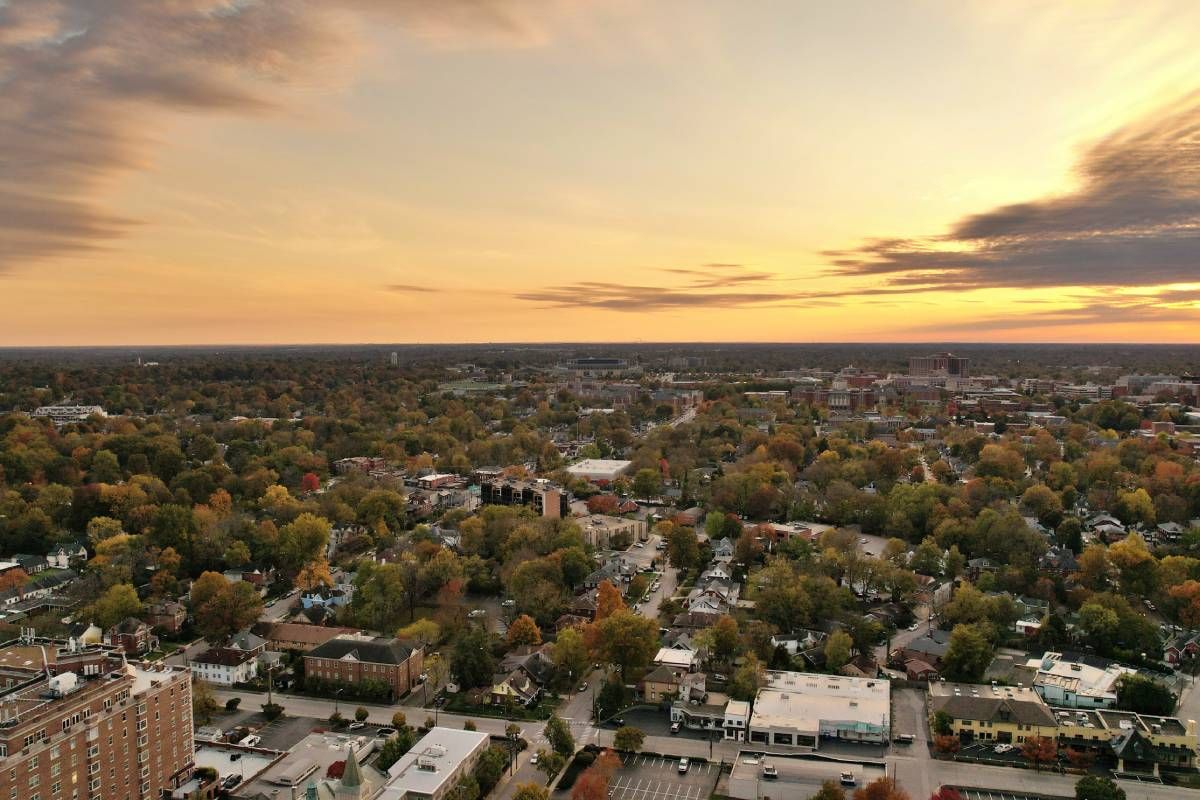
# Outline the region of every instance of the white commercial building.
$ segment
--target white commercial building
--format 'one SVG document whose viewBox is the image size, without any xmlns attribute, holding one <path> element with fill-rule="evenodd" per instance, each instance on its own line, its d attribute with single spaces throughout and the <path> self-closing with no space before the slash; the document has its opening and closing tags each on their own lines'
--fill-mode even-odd
<svg viewBox="0 0 1200 800">
<path fill-rule="evenodd" d="M 1079 660 L 1071 660 L 1061 653 L 1048 651 L 1040 658 L 1030 659 L 1025 666 L 1034 672 L 1033 688 L 1047 704 L 1072 708 L 1109 708 L 1115 706 L 1117 699 L 1117 683 L 1124 674 L 1135 674 L 1136 670 L 1115 664 L 1105 663 L 1102 667 Z"/>
<path fill-rule="evenodd" d="M 770 671 L 766 673 L 768 684 L 757 692 L 750 720 L 749 741 L 774 745 L 785 745 L 817 749 L 821 738 L 878 743 L 888 742 L 890 732 L 890 683 L 886 680 L 806 673 Z"/>
<path fill-rule="evenodd" d="M 414 747 L 388 769 L 389 779 L 379 797 L 383 800 L 441 800 L 453 790 L 461 777 L 469 774 L 481 755 L 489 746 L 489 736 L 485 733 L 440 727 L 434 727 Z"/>
<path fill-rule="evenodd" d="M 567 472 L 574 477 L 581 478 L 598 483 L 610 483 L 629 472 L 632 466 L 632 462 L 627 460 L 587 459 L 567 467 Z"/>
</svg>

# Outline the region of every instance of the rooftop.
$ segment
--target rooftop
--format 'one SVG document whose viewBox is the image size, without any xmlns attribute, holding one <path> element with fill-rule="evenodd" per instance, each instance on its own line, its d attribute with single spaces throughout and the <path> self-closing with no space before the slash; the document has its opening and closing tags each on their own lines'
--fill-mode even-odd
<svg viewBox="0 0 1200 800">
<path fill-rule="evenodd" d="M 482 745 L 486 745 L 489 737 L 486 733 L 439 727 L 434 727 L 411 750 L 392 765 L 388 772 L 390 778 L 382 796 L 398 800 L 409 792 L 432 795 L 449 779 L 456 768 L 472 753 Z"/>
<path fill-rule="evenodd" d="M 767 686 L 759 690 L 753 706 L 751 727 L 795 727 L 811 730 L 817 729 L 823 721 L 850 722 L 873 726 L 887 726 L 890 715 L 890 683 L 885 680 L 795 672 L 768 671 L 766 675 Z"/>
</svg>

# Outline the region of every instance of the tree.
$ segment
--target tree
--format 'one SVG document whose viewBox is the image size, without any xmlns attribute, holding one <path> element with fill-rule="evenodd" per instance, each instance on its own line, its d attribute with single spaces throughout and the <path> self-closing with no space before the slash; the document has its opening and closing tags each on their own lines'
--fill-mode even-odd
<svg viewBox="0 0 1200 800">
<path fill-rule="evenodd" d="M 612 776 L 620 765 L 620 761 L 610 750 L 605 750 L 600 755 L 579 777 L 572 788 L 571 800 L 607 800 L 608 792 L 608 786 Z"/>
<path fill-rule="evenodd" d="M 272 721 L 280 717 L 284 710 L 283 706 L 277 703 L 269 702 L 262 705 L 262 711 L 264 718 L 268 721 Z"/>
<path fill-rule="evenodd" d="M 0 575 L 0 591 L 7 591 L 19 588 L 23 586 L 28 582 L 29 578 L 28 574 L 19 567 L 8 570 Z"/>
<path fill-rule="evenodd" d="M 302 477 L 300 483 L 300 492 L 308 494 L 317 491 L 320 487 L 320 479 L 314 472 L 307 472 Z"/>
<path fill-rule="evenodd" d="M 194 681 L 192 689 L 193 716 L 204 724 L 211 722 L 212 715 L 219 708 L 210 685 L 203 681 Z"/>
<path fill-rule="evenodd" d="M 423 648 L 427 650 L 441 639 L 441 626 L 431 619 L 423 618 L 415 621 L 408 625 L 396 630 L 396 637 L 403 640 L 416 642 Z"/>
<path fill-rule="evenodd" d="M 733 656 L 741 644 L 737 621 L 729 615 L 722 615 L 711 629 L 712 649 L 714 656 L 720 659 L 727 659 Z"/>
<path fill-rule="evenodd" d="M 934 747 L 938 752 L 950 754 L 957 752 L 961 746 L 960 738 L 951 734 L 945 734 L 934 736 Z"/>
<path fill-rule="evenodd" d="M 211 593 L 202 594 L 202 601 L 197 604 L 194 587 L 192 596 L 196 630 L 207 640 L 214 643 L 222 643 L 257 620 L 262 611 L 262 599 L 253 585 L 244 581 L 231 583 L 218 574 L 218 578 L 225 584 Z"/>
<path fill-rule="evenodd" d="M 962 796 L 957 790 L 952 787 L 944 786 L 940 786 L 930 795 L 930 800 L 962 800 Z"/>
<path fill-rule="evenodd" d="M 348 725 L 348 722 L 344 716 L 339 711 L 335 711 L 329 716 L 328 721 L 329 726 L 336 730 L 340 730 Z"/>
<path fill-rule="evenodd" d="M 909 796 L 896 782 L 893 778 L 884 776 L 876 779 L 854 793 L 854 800 L 909 800 Z"/>
<path fill-rule="evenodd" d="M 950 735 L 953 731 L 953 716 L 944 710 L 940 710 L 934 713 L 932 720 L 932 728 L 935 734 L 940 735 Z"/>
<path fill-rule="evenodd" d="M 547 775 L 547 784 L 549 784 L 553 779 L 562 769 L 566 763 L 566 758 L 556 752 L 540 749 L 537 754 L 538 758 L 537 769 Z"/>
<path fill-rule="evenodd" d="M 544 733 L 554 752 L 566 757 L 572 755 L 575 750 L 575 741 L 566 722 L 556 715 L 552 715 L 545 725 Z"/>
<path fill-rule="evenodd" d="M 647 468 L 639 470 L 634 476 L 633 485 L 633 492 L 636 497 L 644 499 L 656 498 L 662 493 L 663 485 L 661 473 L 657 470 Z"/>
<path fill-rule="evenodd" d="M 100 449 L 93 455 L 89 477 L 92 483 L 112 484 L 120 482 L 123 478 L 123 474 L 120 468 L 118 459 L 115 453 L 106 449 Z"/>
<path fill-rule="evenodd" d="M 360 706 L 356 708 L 354 714 L 355 720 L 359 722 L 365 722 L 369 716 L 369 712 L 367 708 Z"/>
<path fill-rule="evenodd" d="M 533 782 L 518 784 L 512 800 L 548 800 L 548 789 Z"/>
<path fill-rule="evenodd" d="M 238 697 L 234 697 L 227 700 L 225 704 L 226 712 L 231 713 L 236 712 L 240 704 L 241 698 Z"/>
<path fill-rule="evenodd" d="M 119 520 L 105 516 L 96 516 L 89 520 L 86 527 L 86 535 L 93 548 L 102 541 L 124 534 L 123 525 Z"/>
<path fill-rule="evenodd" d="M 451 672 L 464 688 L 473 688 L 489 684 L 493 677 L 495 661 L 491 651 L 491 641 L 487 632 L 479 628 L 472 627 L 463 631 L 455 641 L 451 654 Z"/>
<path fill-rule="evenodd" d="M 306 592 L 310 592 L 320 587 L 329 587 L 333 586 L 333 580 L 328 562 L 322 554 L 317 558 L 303 565 L 297 574 L 294 582 L 296 587 Z"/>
<path fill-rule="evenodd" d="M 559 631 L 551 651 L 551 658 L 559 674 L 569 682 L 584 675 L 588 665 L 588 654 L 583 635 L 578 628 L 572 627 Z"/>
<path fill-rule="evenodd" d="M 608 617 L 593 624 L 595 644 L 594 649 L 600 659 L 615 664 L 619 669 L 623 681 L 629 672 L 647 666 L 658 649 L 658 628 L 656 620 L 635 614 L 626 609 L 618 611 Z"/>
<path fill-rule="evenodd" d="M 472 774 L 478 783 L 481 796 L 486 796 L 498 782 L 509 762 L 509 756 L 503 748 L 493 745 L 481 753 Z"/>
<path fill-rule="evenodd" d="M 845 800 L 845 790 L 835 781 L 831 780 L 827 780 L 822 783 L 820 790 L 808 800 Z"/>
<path fill-rule="evenodd" d="M 402 711 L 396 711 L 391 718 L 392 727 L 398 730 L 408 727 L 406 714 Z"/>
<path fill-rule="evenodd" d="M 691 528 L 674 526 L 667 536 L 667 555 L 672 566 L 685 569 L 696 566 L 699 560 L 699 548 L 695 533 Z"/>
<path fill-rule="evenodd" d="M 832 671 L 840 670 L 850 659 L 851 649 L 853 645 L 853 641 L 849 634 L 842 630 L 838 630 L 831 634 L 827 640 L 824 651 L 826 662 L 826 668 Z"/>
<path fill-rule="evenodd" d="M 1084 749 L 1077 749 L 1072 747 L 1067 749 L 1066 754 L 1067 760 L 1074 768 L 1086 771 L 1090 768 L 1095 759 L 1095 755 L 1092 751 Z"/>
<path fill-rule="evenodd" d="M 477 729 L 476 723 L 470 719 L 465 720 L 463 725 L 463 729 L 467 731 L 476 731 Z"/>
<path fill-rule="evenodd" d="M 645 735 L 643 731 L 636 727 L 627 725 L 620 728 L 616 731 L 614 738 L 614 748 L 619 751 L 626 752 L 639 752 L 644 741 Z"/>
<path fill-rule="evenodd" d="M 595 618 L 597 622 L 610 616 L 616 612 L 627 608 L 619 590 L 609 580 L 602 580 L 597 588 L 597 607 Z"/>
<path fill-rule="evenodd" d="M 943 672 L 948 678 L 975 683 L 979 682 L 994 656 L 992 647 L 987 638 L 975 625 L 959 625 L 953 627 L 946 653 L 943 659 Z"/>
<path fill-rule="evenodd" d="M 745 658 L 744 662 L 734 671 L 729 686 L 729 696 L 736 700 L 750 701 L 754 699 L 758 691 L 765 683 L 762 664 L 754 653 L 750 653 Z"/>
<path fill-rule="evenodd" d="M 328 520 L 308 512 L 300 514 L 295 520 L 280 528 L 278 545 L 280 565 L 286 574 L 295 575 L 306 564 L 315 560 L 324 554 L 329 541 L 331 526 Z"/>
<path fill-rule="evenodd" d="M 1175 710 L 1176 698 L 1165 685 L 1149 677 L 1138 674 L 1124 674 L 1117 680 L 1117 708 L 1142 714 L 1149 714 L 1163 716 L 1172 714 Z"/>
<path fill-rule="evenodd" d="M 1039 736 L 1035 737 L 1027 737 L 1021 748 L 1022 756 L 1034 764 L 1039 772 L 1042 765 L 1053 762 L 1057 758 L 1058 750 L 1056 741 L 1052 737 Z"/>
<path fill-rule="evenodd" d="M 506 636 L 507 643 L 513 647 L 524 645 L 536 645 L 541 644 L 542 638 L 541 631 L 532 617 L 522 613 L 509 626 Z"/>
<path fill-rule="evenodd" d="M 101 628 L 106 630 L 114 625 L 131 616 L 138 616 L 142 611 L 142 605 L 133 586 L 126 584 L 115 584 L 109 588 L 95 600 L 91 607 L 91 615 L 96 624 Z"/>
<path fill-rule="evenodd" d="M 1075 786 L 1075 800 L 1126 800 L 1126 792 L 1110 778 L 1093 775 L 1087 775 L 1080 779 Z"/>
</svg>

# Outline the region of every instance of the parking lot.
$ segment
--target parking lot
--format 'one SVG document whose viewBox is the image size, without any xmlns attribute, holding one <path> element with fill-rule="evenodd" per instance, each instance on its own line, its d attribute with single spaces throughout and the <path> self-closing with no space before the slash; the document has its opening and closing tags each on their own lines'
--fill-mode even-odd
<svg viewBox="0 0 1200 800">
<path fill-rule="evenodd" d="M 1058 796 L 1050 795 L 1036 795 L 1024 793 L 1016 793 L 981 789 L 957 787 L 949 787 L 957 790 L 964 800 L 1058 800 Z"/>
<path fill-rule="evenodd" d="M 640 755 L 626 756 L 624 765 L 614 776 L 610 784 L 609 797 L 613 800 L 698 800 L 709 796 L 717 780 L 719 769 L 718 765 L 692 761 L 687 773 L 678 773 L 679 759 Z"/>
</svg>

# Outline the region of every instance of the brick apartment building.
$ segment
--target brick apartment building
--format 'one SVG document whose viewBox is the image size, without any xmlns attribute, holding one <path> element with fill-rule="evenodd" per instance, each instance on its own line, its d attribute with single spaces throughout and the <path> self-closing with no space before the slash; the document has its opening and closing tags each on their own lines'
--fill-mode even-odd
<svg viewBox="0 0 1200 800">
<path fill-rule="evenodd" d="M 391 686 L 393 699 L 401 697 L 413 687 L 423 669 L 423 648 L 411 647 L 394 638 L 383 637 L 371 638 L 360 635 L 340 635 L 314 648 L 304 655 L 305 675 L 328 681 L 351 684 L 367 680 L 379 680 L 387 682 Z"/>
<path fill-rule="evenodd" d="M 0 692 L 0 797 L 30 800 L 131 798 L 150 800 L 176 788 L 190 777 L 193 767 L 191 684 L 188 671 L 163 665 L 148 667 L 126 664 L 113 648 L 30 638 L 0 645 L 0 666 L 8 677 L 24 679 Z"/>
<path fill-rule="evenodd" d="M 570 495 L 565 489 L 547 481 L 507 479 L 497 479 L 480 482 L 480 500 L 483 505 L 521 505 L 528 506 L 539 516 L 550 518 L 567 518 L 570 513 Z"/>
</svg>

